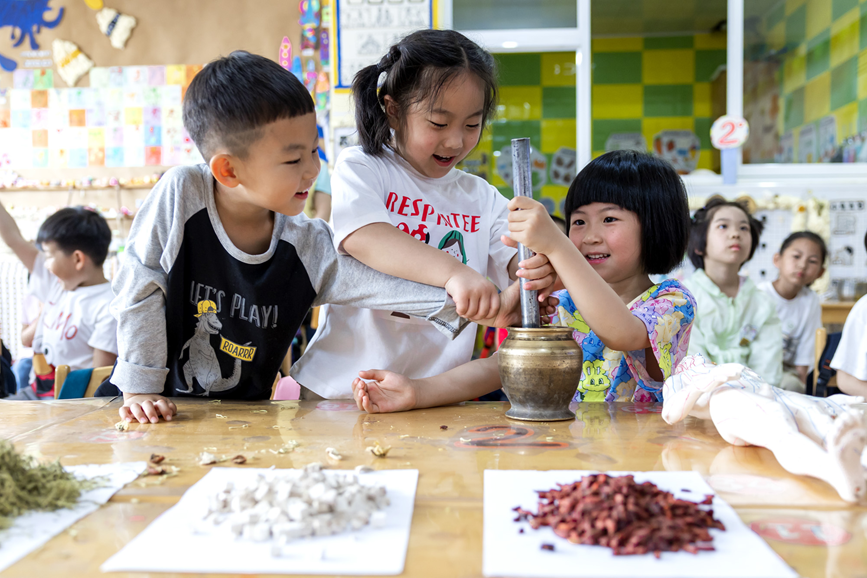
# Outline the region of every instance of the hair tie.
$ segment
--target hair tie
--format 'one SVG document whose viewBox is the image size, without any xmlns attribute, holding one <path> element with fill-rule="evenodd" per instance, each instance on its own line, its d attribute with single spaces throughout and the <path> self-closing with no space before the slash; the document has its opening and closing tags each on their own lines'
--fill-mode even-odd
<svg viewBox="0 0 867 578">
<path fill-rule="evenodd" d="M 377 80 L 376 89 L 376 95 L 379 105 L 383 112 L 387 114 L 382 96 L 382 90 L 385 85 L 388 75 L 387 71 L 383 70 L 379 75 Z"/>
</svg>

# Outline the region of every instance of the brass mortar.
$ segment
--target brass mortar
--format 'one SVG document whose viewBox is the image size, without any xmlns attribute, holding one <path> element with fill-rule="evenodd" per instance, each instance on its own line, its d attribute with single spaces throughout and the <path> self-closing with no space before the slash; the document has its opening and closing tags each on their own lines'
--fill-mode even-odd
<svg viewBox="0 0 867 578">
<path fill-rule="evenodd" d="M 568 407 L 579 385 L 584 355 L 580 346 L 572 337 L 573 329 L 568 327 L 545 327 L 541 328 L 509 328 L 509 334 L 498 350 L 499 373 L 504 390 L 512 405 L 505 415 L 513 419 L 531 421 L 553 421 L 574 419 L 575 415 Z"/>
</svg>

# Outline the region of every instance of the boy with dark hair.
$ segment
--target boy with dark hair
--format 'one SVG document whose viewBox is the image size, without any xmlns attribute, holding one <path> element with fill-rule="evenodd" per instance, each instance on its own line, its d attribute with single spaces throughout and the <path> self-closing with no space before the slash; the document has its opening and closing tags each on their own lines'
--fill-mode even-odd
<svg viewBox="0 0 867 578">
<path fill-rule="evenodd" d="M 104 218 L 93 211 L 83 207 L 64 208 L 51 215 L 40 227 L 37 237 L 41 250 L 23 238 L 17 224 L 0 203 L 0 235 L 30 272 L 30 293 L 44 304 L 40 322 L 37 327 L 33 342 L 34 352 L 44 354 L 46 362 L 53 367 L 63 364 L 69 365 L 72 370 L 112 365 L 117 357 L 116 322 L 108 309 L 113 296 L 110 285 L 104 276 L 102 266 L 106 258 L 111 238 L 111 232 Z M 38 397 L 54 398 L 53 377 L 37 381 L 34 391 Z M 28 390 L 24 390 L 22 398 L 32 397 Z"/>
<path fill-rule="evenodd" d="M 234 52 L 207 65 L 191 82 L 184 101 L 184 124 L 207 163 L 196 166 L 176 167 L 167 172 L 149 195 L 136 217 L 114 287 L 117 296 L 111 308 L 118 318 L 119 359 L 109 381 L 123 392 L 125 402 L 120 411 L 122 419 L 153 423 L 172 417 L 177 409 L 168 397 L 197 396 L 253 400 L 267 399 L 289 344 L 310 306 L 332 303 L 399 311 L 430 320 L 442 333 L 454 338 L 465 324 L 442 289 L 405 281 L 376 272 L 348 256 L 337 256 L 330 229 L 324 221 L 302 216 L 306 198 L 319 173 L 318 135 L 312 97 L 293 75 L 269 59 L 244 52 Z"/>
</svg>

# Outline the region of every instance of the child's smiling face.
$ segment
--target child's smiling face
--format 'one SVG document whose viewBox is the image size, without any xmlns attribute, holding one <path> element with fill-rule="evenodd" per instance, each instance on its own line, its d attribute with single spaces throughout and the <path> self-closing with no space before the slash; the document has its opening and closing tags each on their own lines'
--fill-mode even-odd
<svg viewBox="0 0 867 578">
<path fill-rule="evenodd" d="M 633 212 L 614 204 L 596 202 L 580 207 L 572 213 L 569 237 L 596 272 L 609 284 L 615 283 L 644 273 L 642 258 L 641 225 L 637 215 Z"/>
<path fill-rule="evenodd" d="M 747 214 L 741 209 L 731 206 L 722 206 L 713 213 L 708 229 L 704 260 L 727 265 L 741 265 L 748 260 L 752 244 L 750 225 Z"/>
<path fill-rule="evenodd" d="M 262 136 L 251 145 L 245 158 L 236 160 L 234 166 L 239 180 L 245 190 L 245 201 L 253 205 L 290 216 L 302 213 L 310 189 L 314 184 L 320 169 L 318 150 L 319 141 L 315 114 L 309 113 L 301 116 L 277 120 L 262 127 Z"/>
<path fill-rule="evenodd" d="M 475 74 L 463 73 L 454 78 L 441 88 L 437 102 L 433 103 L 426 99 L 411 106 L 401 122 L 400 113 L 390 96 L 385 97 L 390 123 L 395 132 L 398 153 L 414 168 L 425 177 L 438 178 L 445 176 L 456 164 L 464 159 L 479 142 L 485 102 L 484 84 Z"/>
</svg>

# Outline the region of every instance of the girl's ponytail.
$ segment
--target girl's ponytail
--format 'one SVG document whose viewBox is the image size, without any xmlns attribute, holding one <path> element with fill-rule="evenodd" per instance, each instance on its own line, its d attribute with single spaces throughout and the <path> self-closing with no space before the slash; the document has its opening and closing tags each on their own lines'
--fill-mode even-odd
<svg viewBox="0 0 867 578">
<path fill-rule="evenodd" d="M 384 146 L 393 146 L 389 119 L 385 111 L 384 96 L 389 95 L 397 105 L 397 112 L 402 122 L 411 107 L 424 101 L 435 103 L 443 87 L 454 78 L 465 72 L 473 74 L 483 82 L 484 98 L 481 123 L 484 127 L 495 111 L 497 98 L 496 65 L 493 57 L 479 46 L 456 31 L 427 29 L 414 32 L 393 45 L 379 63 L 361 69 L 353 78 L 352 89 L 355 100 L 355 117 L 360 143 L 365 153 L 374 156 L 382 155 Z"/>
<path fill-rule="evenodd" d="M 365 153 L 374 156 L 382 155 L 383 149 L 391 140 L 391 131 L 388 117 L 385 111 L 384 95 L 387 94 L 388 74 L 400 56 L 400 49 L 395 44 L 378 64 L 368 66 L 362 69 L 355 75 L 352 85 L 352 91 L 355 101 L 355 117 L 360 143 Z"/>
</svg>

